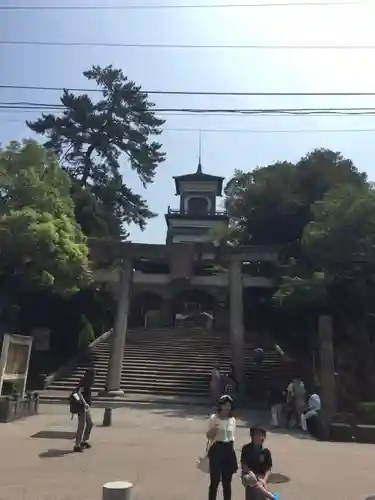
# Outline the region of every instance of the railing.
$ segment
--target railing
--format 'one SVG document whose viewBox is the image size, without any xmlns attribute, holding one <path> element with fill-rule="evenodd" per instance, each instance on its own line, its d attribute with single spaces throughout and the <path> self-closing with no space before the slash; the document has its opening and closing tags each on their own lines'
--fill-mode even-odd
<svg viewBox="0 0 375 500">
<path fill-rule="evenodd" d="M 198 216 L 205 216 L 203 215 L 212 216 L 225 216 L 227 215 L 227 211 L 223 210 L 216 210 L 215 212 L 201 213 L 194 213 L 182 212 L 181 210 L 177 209 L 173 209 L 168 206 L 168 214 L 173 215 L 177 215 Z"/>
</svg>

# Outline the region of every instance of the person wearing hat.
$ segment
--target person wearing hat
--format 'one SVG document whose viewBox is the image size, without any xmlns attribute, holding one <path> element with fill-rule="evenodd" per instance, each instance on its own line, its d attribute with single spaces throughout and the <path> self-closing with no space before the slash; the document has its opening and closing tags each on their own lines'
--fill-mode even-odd
<svg viewBox="0 0 375 500">
<path fill-rule="evenodd" d="M 238 467 L 236 455 L 234 448 L 236 421 L 232 414 L 233 410 L 233 400 L 231 396 L 227 395 L 223 395 L 218 402 L 218 407 L 216 411 L 209 419 L 209 427 L 206 436 L 210 444 L 208 454 L 210 470 L 209 500 L 216 500 L 217 493 L 220 482 L 222 483 L 223 495 L 224 500 L 231 500 L 231 487 L 233 474 L 237 471 Z"/>
<path fill-rule="evenodd" d="M 242 478 L 246 493 L 246 500 L 259 500 L 265 498 L 269 498 L 265 493 L 267 491 L 267 483 L 272 467 L 272 458 L 270 450 L 263 446 L 266 438 L 266 430 L 261 426 L 253 426 L 250 430 L 251 441 L 242 447 L 241 458 Z M 268 492 L 271 496 L 273 495 Z"/>
</svg>

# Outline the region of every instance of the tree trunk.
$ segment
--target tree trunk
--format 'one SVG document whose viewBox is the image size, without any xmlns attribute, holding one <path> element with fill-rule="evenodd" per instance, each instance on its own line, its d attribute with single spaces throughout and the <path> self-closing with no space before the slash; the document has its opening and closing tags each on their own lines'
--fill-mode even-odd
<svg viewBox="0 0 375 500">
<path fill-rule="evenodd" d="M 357 369 L 358 391 L 362 400 L 373 400 L 375 396 L 375 368 L 373 356 L 373 352 L 369 333 L 364 320 L 360 322 L 357 324 L 354 339 L 357 352 Z"/>
<path fill-rule="evenodd" d="M 87 184 L 88 179 L 90 176 L 91 166 L 91 156 L 95 148 L 95 144 L 91 144 L 87 150 L 85 154 L 84 161 L 84 167 L 82 177 L 80 181 L 80 183 L 81 187 L 85 187 Z"/>
</svg>

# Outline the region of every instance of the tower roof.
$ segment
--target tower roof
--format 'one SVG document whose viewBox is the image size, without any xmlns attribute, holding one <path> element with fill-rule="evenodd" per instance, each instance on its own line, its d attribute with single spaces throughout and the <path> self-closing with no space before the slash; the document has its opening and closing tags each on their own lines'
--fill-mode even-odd
<svg viewBox="0 0 375 500">
<path fill-rule="evenodd" d="M 181 182 L 203 182 L 201 183 L 209 182 L 213 182 L 217 183 L 217 195 L 221 197 L 222 191 L 222 186 L 224 177 L 207 174 L 203 173 L 201 162 L 199 161 L 196 172 L 194 173 L 177 176 L 173 177 L 175 181 L 176 189 L 176 194 L 179 195 L 181 194 L 180 185 Z"/>
</svg>

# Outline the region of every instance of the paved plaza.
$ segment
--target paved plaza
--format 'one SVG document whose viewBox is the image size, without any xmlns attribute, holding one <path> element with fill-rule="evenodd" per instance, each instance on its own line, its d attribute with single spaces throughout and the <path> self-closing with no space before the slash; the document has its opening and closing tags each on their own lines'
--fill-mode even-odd
<svg viewBox="0 0 375 500">
<path fill-rule="evenodd" d="M 101 428 L 103 409 L 93 409 L 93 415 L 98 427 L 94 427 L 92 439 L 93 448 L 81 454 L 71 454 L 75 421 L 71 421 L 67 406 L 42 405 L 39 416 L 9 424 L 0 424 L 0 500 L 101 500 L 101 485 L 108 481 L 129 480 L 135 483 L 134 500 L 195 500 L 207 498 L 207 477 L 195 468 L 196 457 L 204 451 L 207 409 L 188 407 L 171 407 L 142 404 L 135 404 L 114 411 L 112 428 Z M 272 486 L 272 490 L 279 491 L 281 500 L 363 500 L 375 494 L 375 449 L 373 445 L 320 443 L 298 436 L 269 432 L 268 443 L 274 455 L 274 480 L 283 482 Z M 237 446 L 238 451 L 248 438 L 248 426 L 261 418 L 259 414 L 254 413 L 238 419 Z M 234 480 L 234 500 L 245 498 L 238 475 Z"/>
</svg>

